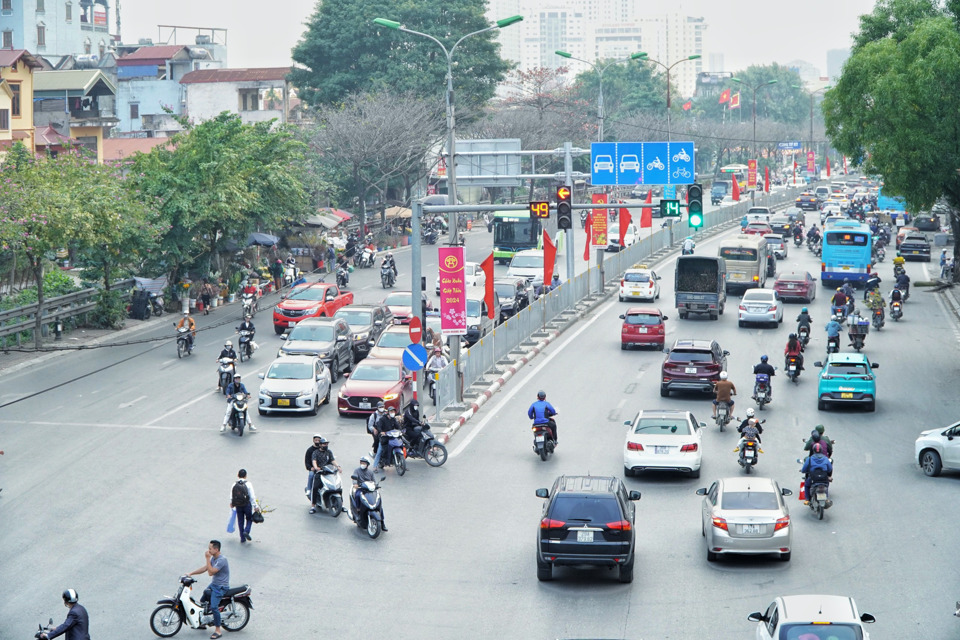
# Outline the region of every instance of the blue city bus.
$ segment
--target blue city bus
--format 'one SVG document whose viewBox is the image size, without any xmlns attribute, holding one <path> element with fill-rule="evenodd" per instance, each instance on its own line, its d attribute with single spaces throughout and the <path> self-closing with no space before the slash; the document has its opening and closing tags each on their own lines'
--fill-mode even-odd
<svg viewBox="0 0 960 640">
<path fill-rule="evenodd" d="M 821 263 L 821 280 L 824 287 L 837 287 L 842 285 L 844 279 L 849 279 L 854 285 L 867 282 L 872 264 L 872 237 L 869 227 L 855 220 L 840 220 L 825 228 L 823 232 Z"/>
</svg>

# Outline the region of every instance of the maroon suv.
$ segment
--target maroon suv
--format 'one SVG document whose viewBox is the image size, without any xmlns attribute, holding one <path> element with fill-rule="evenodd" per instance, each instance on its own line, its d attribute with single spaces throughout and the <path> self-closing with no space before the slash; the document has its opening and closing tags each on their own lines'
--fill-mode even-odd
<svg viewBox="0 0 960 640">
<path fill-rule="evenodd" d="M 669 397 L 671 391 L 689 391 L 712 394 L 715 384 L 719 379 L 720 372 L 726 369 L 726 357 L 730 352 L 721 349 L 717 341 L 693 339 L 681 339 L 675 341 L 662 365 L 660 392 L 661 397 Z"/>
</svg>

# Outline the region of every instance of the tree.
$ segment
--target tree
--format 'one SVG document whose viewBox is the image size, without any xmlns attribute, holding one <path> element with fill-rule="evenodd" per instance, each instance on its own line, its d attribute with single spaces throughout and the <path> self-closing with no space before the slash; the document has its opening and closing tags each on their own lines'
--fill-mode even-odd
<svg viewBox="0 0 960 640">
<path fill-rule="evenodd" d="M 340 0 L 319 3 L 301 39 L 293 49 L 293 58 L 297 65 L 289 75 L 302 100 L 313 105 L 331 105 L 339 103 L 350 93 L 389 91 L 441 100 L 446 88 L 447 60 L 439 47 L 428 39 L 375 25 L 372 20 L 379 17 L 398 21 L 408 28 L 435 36 L 449 49 L 464 35 L 491 26 L 484 17 L 485 4 L 484 0 L 403 0 Z M 454 78 L 457 106 L 464 118 L 468 118 L 494 95 L 496 87 L 509 69 L 509 64 L 501 59 L 493 33 L 489 32 L 466 39 L 458 48 L 454 57 Z"/>
<path fill-rule="evenodd" d="M 303 146 L 285 129 L 274 129 L 273 121 L 244 125 L 238 115 L 225 112 L 211 120 L 191 126 L 173 138 L 172 145 L 154 148 L 149 154 L 139 154 L 133 164 L 130 181 L 146 196 L 157 199 L 166 231 L 160 243 L 162 263 L 158 263 L 176 280 L 181 271 L 204 259 L 219 260 L 219 252 L 229 238 L 244 241 L 249 233 L 261 229 L 272 229 L 289 221 L 299 221 L 307 214 L 309 201 L 304 186 Z"/>
<path fill-rule="evenodd" d="M 802 80 L 796 71 L 775 63 L 770 65 L 753 65 L 734 74 L 742 83 L 729 82 L 726 86 L 733 93 L 740 92 L 740 108 L 745 110 L 743 114 L 744 119 L 752 118 L 753 93 L 749 87 L 756 86 L 775 80 L 774 84 L 767 85 L 757 91 L 757 120 L 766 119 L 793 124 L 808 122 L 809 110 L 809 96 L 802 88 Z M 720 121 L 729 120 L 733 112 L 727 111 L 727 104 L 720 104 L 717 96 L 712 94 L 693 99 L 693 110 L 704 117 Z"/>
<path fill-rule="evenodd" d="M 835 88 L 827 93 L 823 103 L 827 132 L 836 147 L 867 172 L 882 175 L 885 193 L 904 196 L 912 210 L 929 208 L 940 198 L 945 198 L 953 231 L 960 238 L 960 174 L 960 35 L 957 17 L 950 9 L 931 9 L 921 0 L 886 0 L 879 3 L 873 14 L 861 20 L 861 32 L 855 38 L 856 46 Z M 955 259 L 960 258 L 960 248 L 954 246 Z"/>
<path fill-rule="evenodd" d="M 666 76 L 656 72 L 657 67 L 641 60 L 632 60 L 608 66 L 603 74 L 603 91 L 605 123 L 605 137 L 617 137 L 616 126 L 618 121 L 628 113 L 638 111 L 650 113 L 665 113 L 666 103 Z M 586 105 L 590 105 L 594 118 L 600 87 L 599 74 L 591 67 L 577 75 L 574 81 L 573 94 Z M 610 61 L 597 60 L 596 65 L 603 69 Z M 596 138 L 596 132 L 591 138 Z"/>
</svg>

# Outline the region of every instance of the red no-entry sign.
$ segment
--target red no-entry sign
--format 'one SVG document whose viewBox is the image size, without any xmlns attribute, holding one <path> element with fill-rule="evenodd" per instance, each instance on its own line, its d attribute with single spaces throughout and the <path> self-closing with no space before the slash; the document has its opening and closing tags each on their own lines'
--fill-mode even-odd
<svg viewBox="0 0 960 640">
<path fill-rule="evenodd" d="M 409 336 L 412 343 L 420 343 L 422 338 L 422 324 L 420 318 L 415 316 L 411 320 L 408 325 L 409 329 Z"/>
</svg>

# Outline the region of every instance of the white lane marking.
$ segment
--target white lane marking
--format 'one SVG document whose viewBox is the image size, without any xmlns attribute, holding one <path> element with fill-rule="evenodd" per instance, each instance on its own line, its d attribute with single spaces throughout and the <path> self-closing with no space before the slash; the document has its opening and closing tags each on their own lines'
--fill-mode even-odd
<svg viewBox="0 0 960 640">
<path fill-rule="evenodd" d="M 600 307 L 594 316 L 561 344 L 556 347 L 545 359 L 530 372 L 523 382 L 505 394 L 489 414 L 483 418 L 477 426 L 455 450 L 450 455 L 451 459 L 462 453 L 466 448 L 483 429 L 516 394 L 525 387 L 527 383 L 534 379 L 537 374 L 581 334 L 615 305 L 620 303 L 615 299 Z"/>
<path fill-rule="evenodd" d="M 865 463 L 867 464 L 871 464 L 872 462 L 872 454 L 868 452 L 865 452 Z"/>
<path fill-rule="evenodd" d="M 617 405 L 617 409 L 621 409 L 625 404 L 626 402 L 626 398 L 622 398 L 618 404 Z"/>
<path fill-rule="evenodd" d="M 135 403 L 148 397 L 146 394 L 128 402 L 118 405 L 118 408 L 122 409 L 131 407 Z"/>
<path fill-rule="evenodd" d="M 161 415 L 147 423 L 145 426 L 151 426 L 176 413 L 194 404 L 210 397 L 211 393 L 207 392 Z M 255 375 L 270 365 L 265 365 L 245 375 Z M 218 397 L 222 397 L 218 390 L 216 393 Z"/>
<path fill-rule="evenodd" d="M 178 361 L 179 359 L 172 359 L 162 362 L 160 366 L 163 367 Z"/>
</svg>

